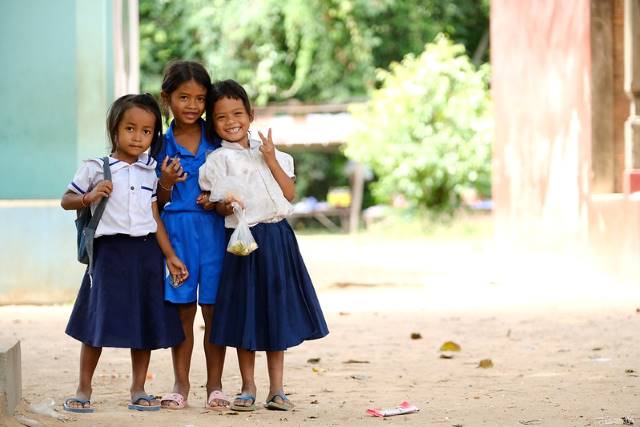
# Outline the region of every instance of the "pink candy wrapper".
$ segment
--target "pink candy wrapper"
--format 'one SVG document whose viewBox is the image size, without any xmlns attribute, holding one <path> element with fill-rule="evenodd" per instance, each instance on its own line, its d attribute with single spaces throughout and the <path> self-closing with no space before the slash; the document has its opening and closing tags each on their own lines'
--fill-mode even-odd
<svg viewBox="0 0 640 427">
<path fill-rule="evenodd" d="M 381 409 L 377 408 L 367 409 L 366 413 L 378 417 L 385 417 L 399 415 L 414 413 L 419 411 L 420 409 L 410 404 L 406 400 L 396 407 L 392 408 Z"/>
</svg>

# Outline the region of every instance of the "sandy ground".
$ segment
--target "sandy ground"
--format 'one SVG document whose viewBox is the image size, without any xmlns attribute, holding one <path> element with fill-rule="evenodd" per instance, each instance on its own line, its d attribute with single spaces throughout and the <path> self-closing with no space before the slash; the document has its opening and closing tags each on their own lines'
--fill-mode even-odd
<svg viewBox="0 0 640 427">
<path fill-rule="evenodd" d="M 640 423 L 640 312 L 640 286 L 623 285 L 599 275 L 545 258 L 545 269 L 540 262 L 510 260 L 510 271 L 493 267 L 497 256 L 489 243 L 481 241 L 434 242 L 420 239 L 378 242 L 364 238 L 302 237 L 301 246 L 315 280 L 331 332 L 325 340 L 307 342 L 285 353 L 285 384 L 296 409 L 290 413 L 261 410 L 249 414 L 219 413 L 204 409 L 204 356 L 200 345 L 195 348 L 192 369 L 192 391 L 187 410 L 138 413 L 126 409 L 131 369 L 128 350 L 105 349 L 95 376 L 93 402 L 98 412 L 81 416 L 62 412 L 60 402 L 76 388 L 79 344 L 63 333 L 71 306 L 0 306 L 0 340 L 18 338 L 22 344 L 23 401 L 17 414 L 53 426 L 149 426 L 262 425 L 341 426 L 385 424 L 463 426 L 513 426 L 524 425 L 569 426 L 623 425 L 623 416 Z M 147 391 L 157 394 L 170 390 L 173 379 L 169 349 L 153 352 Z M 392 407 L 405 400 L 419 407 L 421 412 L 382 420 L 364 414 L 368 407 Z M 228 351 L 223 380 L 228 393 L 238 392 L 240 384 L 235 353 Z M 257 356 L 258 401 L 263 401 L 268 388 L 264 353 Z M 61 420 L 31 412 L 30 405 L 53 399 Z M 450 359 L 440 358 L 439 346 L 451 339 L 463 348 Z M 478 368 L 479 361 L 490 357 L 494 366 L 487 369 Z M 14 417 L 0 418 L 0 424 L 19 425 Z M 204 338 L 200 319 L 197 325 L 197 342 Z M 411 339 L 411 333 L 421 333 L 421 339 Z"/>
</svg>

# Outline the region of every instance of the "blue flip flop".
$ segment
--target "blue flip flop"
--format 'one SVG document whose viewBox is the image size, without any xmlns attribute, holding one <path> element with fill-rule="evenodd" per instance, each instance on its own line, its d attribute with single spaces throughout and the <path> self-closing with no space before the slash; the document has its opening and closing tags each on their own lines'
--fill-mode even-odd
<svg viewBox="0 0 640 427">
<path fill-rule="evenodd" d="M 69 406 L 69 403 L 79 403 L 83 405 L 88 404 L 90 405 L 91 403 L 89 399 L 83 399 L 76 397 L 69 397 L 64 400 L 63 407 L 65 411 L 76 413 L 94 413 L 96 408 L 90 407 L 75 407 Z"/>
<path fill-rule="evenodd" d="M 266 409 L 273 410 L 285 411 L 289 411 L 293 409 L 295 405 L 285 396 L 284 392 L 280 391 L 269 398 L 264 405 Z M 275 402 L 275 398 L 279 396 L 282 402 Z"/>
<path fill-rule="evenodd" d="M 255 411 L 257 408 L 254 403 L 255 403 L 255 396 L 250 394 L 246 392 L 242 392 L 242 393 L 236 396 L 233 403 L 230 407 L 230 409 L 235 411 L 244 412 Z M 246 405 L 236 405 L 235 402 L 237 400 L 250 402 L 250 405 L 244 406 Z"/>
<path fill-rule="evenodd" d="M 131 404 L 128 405 L 128 409 L 132 410 L 143 411 L 159 411 L 162 406 L 158 405 L 151 406 L 151 401 L 156 400 L 156 397 L 147 394 L 143 392 L 139 392 L 134 395 L 131 400 Z M 138 403 L 141 401 L 145 401 L 149 403 L 148 405 L 142 405 Z"/>
</svg>

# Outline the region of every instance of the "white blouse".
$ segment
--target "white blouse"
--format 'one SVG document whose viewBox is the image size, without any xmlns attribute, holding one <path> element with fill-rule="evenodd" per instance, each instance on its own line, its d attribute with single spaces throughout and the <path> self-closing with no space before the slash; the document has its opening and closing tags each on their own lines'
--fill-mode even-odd
<svg viewBox="0 0 640 427">
<path fill-rule="evenodd" d="M 126 234 L 133 236 L 143 236 L 157 231 L 157 224 L 152 213 L 152 204 L 156 199 L 157 177 L 155 171 L 156 161 L 146 154 L 142 154 L 135 163 L 131 164 L 109 157 L 113 188 L 97 228 L 95 235 L 97 237 L 105 235 Z M 103 169 L 103 162 L 101 158 L 86 160 L 76 173 L 72 182 L 68 185 L 68 189 L 78 194 L 84 194 L 92 190 L 98 182 L 104 180 Z M 91 204 L 92 214 L 99 202 L 99 200 Z"/>
<path fill-rule="evenodd" d="M 277 222 L 293 212 L 292 204 L 284 197 L 282 190 L 265 162 L 259 149 L 261 141 L 249 138 L 250 148 L 245 148 L 237 143 L 222 141 L 222 146 L 208 155 L 205 163 L 199 168 L 199 184 L 202 190 L 211 192 L 210 201 L 216 202 L 224 199 L 231 193 L 245 203 L 245 217 L 250 227 L 262 222 Z M 289 154 L 276 150 L 276 159 L 286 174 L 295 179 L 293 158 Z M 238 223 L 236 215 L 230 215 L 225 218 L 225 227 L 230 228 L 236 228 Z"/>
</svg>

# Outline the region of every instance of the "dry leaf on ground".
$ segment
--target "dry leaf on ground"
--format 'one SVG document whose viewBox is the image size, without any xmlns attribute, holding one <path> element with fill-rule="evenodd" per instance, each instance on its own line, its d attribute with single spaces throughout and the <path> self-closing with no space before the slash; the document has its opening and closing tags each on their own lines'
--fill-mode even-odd
<svg viewBox="0 0 640 427">
<path fill-rule="evenodd" d="M 492 360 L 490 359 L 483 359 L 479 362 L 478 367 L 481 368 L 491 368 L 494 366 Z"/>
<path fill-rule="evenodd" d="M 447 341 L 441 345 L 440 349 L 441 353 L 443 351 L 448 351 L 457 352 L 461 351 L 461 349 L 460 345 L 452 341 Z"/>
</svg>

